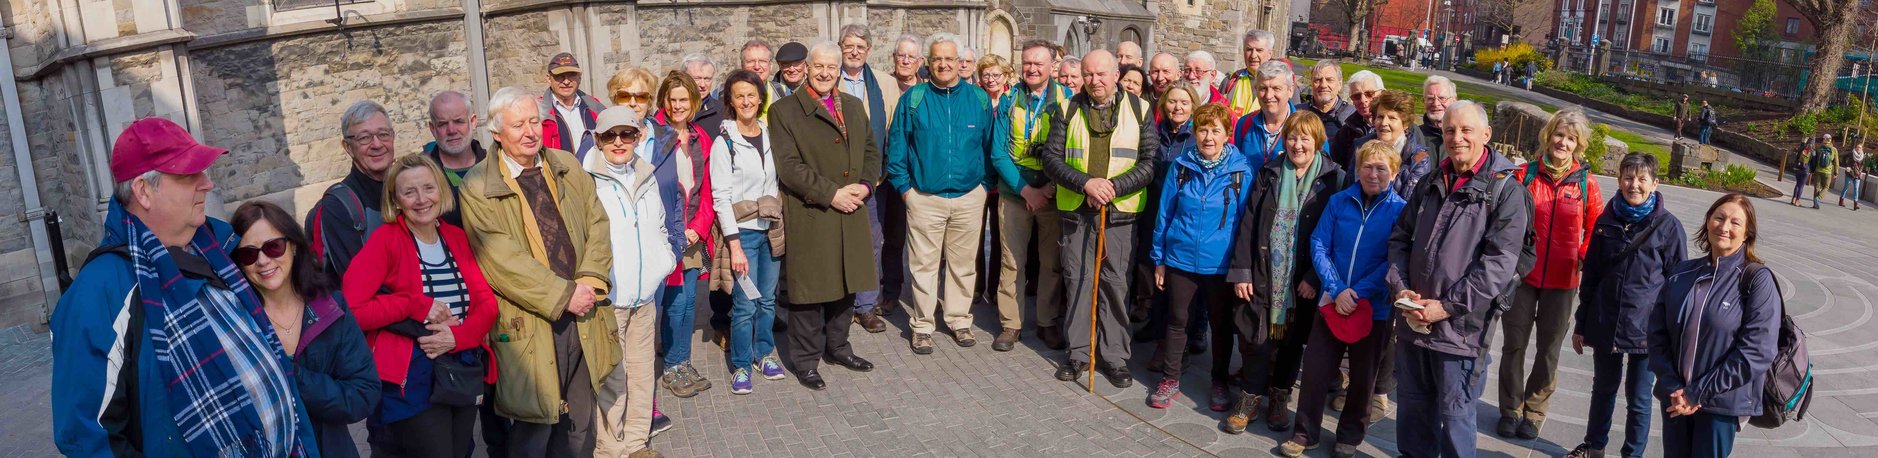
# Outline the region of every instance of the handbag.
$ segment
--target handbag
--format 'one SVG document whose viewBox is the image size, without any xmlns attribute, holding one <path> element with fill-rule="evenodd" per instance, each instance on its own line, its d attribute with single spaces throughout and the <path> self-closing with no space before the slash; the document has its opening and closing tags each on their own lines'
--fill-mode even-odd
<svg viewBox="0 0 1878 458">
<path fill-rule="evenodd" d="M 481 405 L 487 388 L 484 379 L 486 369 L 481 348 L 454 353 L 446 353 L 433 360 L 434 364 L 432 387 L 430 402 L 436 404 L 460 407 L 473 407 Z"/>
</svg>

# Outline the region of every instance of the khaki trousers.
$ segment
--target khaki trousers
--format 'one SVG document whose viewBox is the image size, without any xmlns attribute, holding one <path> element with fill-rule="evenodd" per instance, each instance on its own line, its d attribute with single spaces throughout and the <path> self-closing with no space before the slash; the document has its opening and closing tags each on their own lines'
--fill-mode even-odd
<svg viewBox="0 0 1878 458">
<path fill-rule="evenodd" d="M 623 457 L 646 447 L 649 437 L 655 383 L 656 333 L 659 314 L 654 304 L 648 304 L 634 308 L 614 307 L 622 349 L 622 362 L 605 378 L 597 396 L 596 446 L 594 457 Z"/>
<path fill-rule="evenodd" d="M 907 210 L 907 234 L 906 251 L 915 308 L 908 322 L 914 334 L 929 334 L 935 331 L 934 314 L 943 301 L 944 322 L 954 331 L 970 329 L 972 321 L 970 309 L 976 276 L 976 261 L 983 233 L 986 192 L 981 186 L 957 198 L 945 198 L 912 190 L 904 194 Z"/>
<path fill-rule="evenodd" d="M 998 207 L 1001 236 L 1001 272 L 997 293 L 997 302 L 1000 321 L 1004 330 L 1023 329 L 1023 300 L 1028 280 L 1024 270 L 1029 260 L 1028 247 L 1034 236 L 1036 240 L 1039 269 L 1036 279 L 1035 325 L 1042 327 L 1056 327 L 1065 307 L 1061 301 L 1062 271 L 1060 264 L 1061 216 L 1053 201 L 1047 202 L 1044 208 L 1031 212 L 1021 198 L 1000 198 Z"/>
<path fill-rule="evenodd" d="M 1513 306 L 1505 313 L 1503 324 L 1504 337 L 1499 370 L 1499 409 L 1502 417 L 1512 418 L 1518 417 L 1538 423 L 1546 418 L 1550 398 L 1556 389 L 1558 358 L 1562 343 L 1571 332 L 1571 322 L 1578 289 L 1539 289 L 1521 281 L 1516 288 Z M 1533 355 L 1530 375 L 1526 371 L 1527 355 L 1529 349 Z"/>
</svg>

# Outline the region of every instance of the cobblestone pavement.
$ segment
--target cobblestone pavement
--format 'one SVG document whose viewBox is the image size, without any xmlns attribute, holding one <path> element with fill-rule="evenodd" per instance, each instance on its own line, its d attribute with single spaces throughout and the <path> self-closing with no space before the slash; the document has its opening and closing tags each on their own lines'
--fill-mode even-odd
<svg viewBox="0 0 1878 458">
<path fill-rule="evenodd" d="M 664 395 L 661 407 L 679 421 L 676 428 L 654 439 L 653 445 L 670 456 L 1263 456 L 1274 452 L 1279 436 L 1256 423 L 1246 435 L 1232 436 L 1216 431 L 1221 415 L 1194 403 L 1206 396 L 1207 357 L 1192 358 L 1182 397 L 1168 410 L 1146 408 L 1144 401 L 1156 374 L 1144 370 L 1151 344 L 1135 346 L 1136 386 L 1119 390 L 1098 379 L 1096 397 L 1085 393 L 1081 385 L 1057 381 L 1050 377 L 1063 352 L 1049 351 L 1029 335 L 1014 352 L 998 353 L 989 348 L 990 333 L 997 329 L 994 306 L 975 306 L 979 346 L 960 349 L 942 332 L 934 355 L 916 356 L 907 348 L 905 313 L 895 314 L 888 332 L 871 335 L 857 329 L 853 339 L 857 352 L 879 366 L 872 373 L 854 373 L 838 367 L 823 367 L 829 390 L 811 393 L 791 380 L 757 380 L 755 394 L 739 397 L 729 392 L 723 354 L 712 344 L 697 343 L 694 361 L 717 387 L 687 400 Z M 1791 314 L 1808 331 L 1820 387 L 1808 420 L 1776 430 L 1744 429 L 1735 456 L 1766 457 L 1878 456 L 1878 337 L 1878 325 L 1871 323 L 1878 291 L 1878 211 L 1851 212 L 1835 207 L 1818 210 L 1794 208 L 1777 201 L 1756 199 L 1762 236 L 1758 251 L 1780 276 Z M 0 422 L 0 457 L 54 455 L 49 426 L 50 340 L 46 334 L 11 330 L 0 332 Z M 1509 441 L 1484 433 L 1478 445 L 1486 456 L 1558 456 L 1581 441 L 1590 382 L 1590 356 L 1562 353 L 1559 389 L 1539 440 Z M 1700 214 L 1718 193 L 1664 187 L 1669 204 L 1692 234 Z M 1372 428 L 1362 453 L 1372 456 L 1394 455 L 1395 422 L 1389 417 Z M 1479 424 L 1489 430 L 1497 417 L 1491 380 L 1477 411 Z M 1651 456 L 1660 456 L 1660 446 L 1652 444 Z M 1325 457 L 1327 448 L 1309 454 Z"/>
</svg>

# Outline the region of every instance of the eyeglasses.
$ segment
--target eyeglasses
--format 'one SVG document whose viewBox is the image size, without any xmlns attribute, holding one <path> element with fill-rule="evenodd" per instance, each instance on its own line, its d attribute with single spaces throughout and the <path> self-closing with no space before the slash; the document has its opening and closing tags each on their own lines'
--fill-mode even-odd
<svg viewBox="0 0 1878 458">
<path fill-rule="evenodd" d="M 624 139 L 628 143 L 636 142 L 641 134 L 638 130 L 625 130 L 625 128 L 615 128 L 617 129 L 596 133 L 595 137 L 598 142 L 602 144 L 610 144 L 618 140 Z"/>
<path fill-rule="evenodd" d="M 381 131 L 383 132 L 358 134 L 345 137 L 346 140 L 358 145 L 363 145 L 370 144 L 375 138 L 378 142 L 389 143 L 393 142 L 395 138 L 393 133 L 389 131 Z"/>
<path fill-rule="evenodd" d="M 268 259 L 276 259 L 286 254 L 288 242 L 284 237 L 278 237 L 262 243 L 259 247 L 249 246 L 239 247 L 230 253 L 232 259 L 240 266 L 248 266 L 258 262 L 261 255 L 265 255 Z"/>
<path fill-rule="evenodd" d="M 622 101 L 626 103 L 650 103 L 652 98 L 650 93 L 641 92 L 637 93 L 624 91 L 619 91 L 615 93 L 613 98 L 617 101 Z"/>
</svg>

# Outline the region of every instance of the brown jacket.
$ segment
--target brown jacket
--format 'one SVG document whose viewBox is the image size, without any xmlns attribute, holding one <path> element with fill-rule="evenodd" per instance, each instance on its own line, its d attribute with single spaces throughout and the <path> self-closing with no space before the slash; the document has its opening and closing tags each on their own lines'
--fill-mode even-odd
<svg viewBox="0 0 1878 458">
<path fill-rule="evenodd" d="M 783 196 L 783 219 L 791 234 L 789 252 L 783 262 L 789 302 L 805 304 L 831 302 L 852 294 L 878 289 L 870 223 L 866 208 L 844 214 L 831 207 L 837 189 L 850 184 L 879 182 L 882 160 L 862 100 L 838 92 L 847 136 L 842 135 L 830 111 L 805 88 L 773 105 L 769 119 L 777 176 Z"/>
<path fill-rule="evenodd" d="M 475 165 L 464 177 L 460 207 L 477 258 L 483 260 L 484 274 L 498 298 L 498 321 L 488 335 L 502 373 L 495 390 L 496 413 L 515 420 L 541 424 L 556 423 L 560 413 L 561 399 L 551 324 L 563 314 L 578 283 L 596 287 L 596 295 L 603 300 L 610 286 L 611 257 L 609 221 L 597 198 L 594 180 L 569 152 L 544 148 L 538 161 L 548 169 L 549 184 L 554 188 L 569 237 L 577 252 L 576 279 L 559 278 L 545 262 L 546 256 L 530 210 L 511 179 L 501 152 Z M 614 314 L 600 306 L 576 321 L 594 388 L 619 363 L 621 356 Z"/>
</svg>

